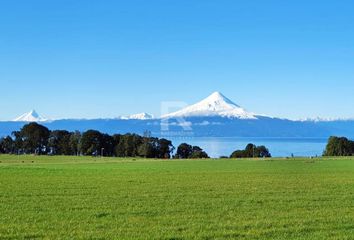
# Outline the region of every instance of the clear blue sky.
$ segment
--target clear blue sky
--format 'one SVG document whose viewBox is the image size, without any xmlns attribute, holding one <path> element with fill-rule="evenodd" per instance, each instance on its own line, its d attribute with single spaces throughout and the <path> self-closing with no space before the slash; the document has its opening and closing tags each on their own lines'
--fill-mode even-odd
<svg viewBox="0 0 354 240">
<path fill-rule="evenodd" d="M 227 0 L 98 0 L 94 1 L 82 0 L 12 0 L 2 2 L 0 8 L 0 85 L 1 89 L 0 120 L 11 119 L 34 108 L 43 115 L 56 118 L 69 117 L 112 117 L 146 111 L 159 116 L 161 101 L 177 100 L 193 103 L 202 99 L 214 91 L 219 91 L 249 111 L 281 117 L 296 118 L 321 116 L 326 117 L 354 117 L 354 4 L 353 0 L 329 1 L 306 0 L 287 1 L 257 0 L 249 1 Z"/>
</svg>

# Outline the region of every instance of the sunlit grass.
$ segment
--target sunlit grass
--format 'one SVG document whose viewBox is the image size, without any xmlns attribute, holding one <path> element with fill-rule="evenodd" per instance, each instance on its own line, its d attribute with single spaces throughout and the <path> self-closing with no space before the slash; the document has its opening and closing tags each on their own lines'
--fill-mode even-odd
<svg viewBox="0 0 354 240">
<path fill-rule="evenodd" d="M 351 239 L 354 235 L 354 158 L 323 159 L 213 160 L 159 160 L 77 157 L 64 157 L 10 156 L 0 156 L 0 239 Z"/>
</svg>

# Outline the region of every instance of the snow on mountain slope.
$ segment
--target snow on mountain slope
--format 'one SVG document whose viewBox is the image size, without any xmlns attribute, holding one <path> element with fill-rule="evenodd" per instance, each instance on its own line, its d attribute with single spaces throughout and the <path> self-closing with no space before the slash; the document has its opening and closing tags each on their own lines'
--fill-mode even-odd
<svg viewBox="0 0 354 240">
<path fill-rule="evenodd" d="M 13 121 L 18 122 L 42 122 L 47 121 L 49 120 L 41 116 L 34 110 L 31 111 L 20 116 L 13 120 Z"/>
<path fill-rule="evenodd" d="M 216 116 L 243 119 L 257 119 L 256 115 L 252 113 L 248 112 L 239 106 L 223 95 L 219 92 L 215 92 L 205 99 L 195 104 L 173 113 L 167 114 L 162 116 L 162 118 L 187 117 L 195 117 Z"/>
<path fill-rule="evenodd" d="M 140 114 L 136 114 L 125 117 L 121 117 L 121 119 L 128 120 L 146 120 L 155 118 L 153 116 L 153 115 L 146 113 L 138 113 Z"/>
</svg>

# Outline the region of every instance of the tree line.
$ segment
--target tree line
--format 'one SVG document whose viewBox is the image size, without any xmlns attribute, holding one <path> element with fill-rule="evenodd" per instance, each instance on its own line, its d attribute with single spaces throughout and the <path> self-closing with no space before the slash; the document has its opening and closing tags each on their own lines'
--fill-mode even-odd
<svg viewBox="0 0 354 240">
<path fill-rule="evenodd" d="M 183 143 L 178 146 L 175 154 L 173 155 L 175 148 L 170 140 L 162 138 L 151 137 L 149 132 L 144 133 L 144 137 L 137 134 L 118 134 L 110 135 L 94 130 L 89 130 L 82 133 L 78 131 L 71 132 L 64 130 L 50 130 L 44 126 L 34 122 L 25 125 L 18 131 L 14 131 L 12 135 L 0 139 L 0 153 L 7 154 L 25 154 L 48 155 L 71 155 L 119 157 L 137 157 L 150 158 L 171 159 L 169 158 L 184 159 L 209 158 L 209 156 L 202 148 Z M 230 158 L 251 158 L 256 157 L 258 158 L 271 157 L 269 150 L 264 146 L 259 146 L 249 143 L 244 150 L 238 150 L 232 153 Z"/>
<path fill-rule="evenodd" d="M 118 134 L 110 135 L 94 130 L 89 130 L 82 133 L 78 131 L 72 132 L 64 130 L 57 130 L 51 131 L 44 126 L 36 123 L 30 123 L 25 125 L 18 131 L 14 131 L 12 135 L 0 139 L 0 153 L 11 154 L 26 154 L 49 155 L 73 155 L 96 156 L 134 157 L 155 158 L 168 159 L 172 157 L 177 158 L 209 158 L 208 154 L 199 147 L 189 145 L 185 143 L 181 144 L 177 149 L 177 153 L 173 156 L 175 148 L 169 139 L 151 137 L 147 131 L 143 136 L 135 134 Z"/>
</svg>

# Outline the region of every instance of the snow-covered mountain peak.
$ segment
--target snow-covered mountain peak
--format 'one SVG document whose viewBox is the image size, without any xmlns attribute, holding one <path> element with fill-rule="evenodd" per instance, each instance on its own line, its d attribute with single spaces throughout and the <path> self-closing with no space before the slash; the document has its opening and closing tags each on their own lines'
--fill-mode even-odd
<svg viewBox="0 0 354 240">
<path fill-rule="evenodd" d="M 217 92 L 215 92 L 213 93 L 205 99 L 200 102 L 204 102 L 208 104 L 212 103 L 216 105 L 219 105 L 225 103 L 231 105 L 233 105 L 237 107 L 240 107 L 222 94 L 223 93 Z"/>
<path fill-rule="evenodd" d="M 13 121 L 20 122 L 42 122 L 47 121 L 47 119 L 38 114 L 35 110 L 31 110 L 31 111 L 20 116 L 13 120 Z"/>
<path fill-rule="evenodd" d="M 258 119 L 254 114 L 248 112 L 236 104 L 219 92 L 215 92 L 203 100 L 195 104 L 173 113 L 162 116 L 162 118 L 185 117 L 195 117 L 216 116 L 233 118 L 246 119 Z"/>
</svg>

